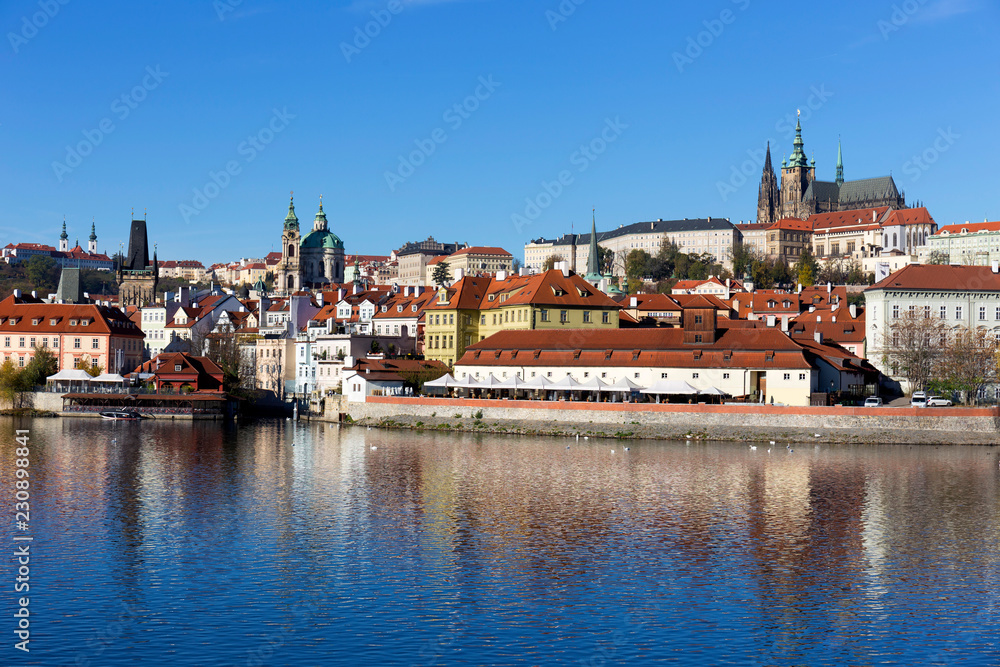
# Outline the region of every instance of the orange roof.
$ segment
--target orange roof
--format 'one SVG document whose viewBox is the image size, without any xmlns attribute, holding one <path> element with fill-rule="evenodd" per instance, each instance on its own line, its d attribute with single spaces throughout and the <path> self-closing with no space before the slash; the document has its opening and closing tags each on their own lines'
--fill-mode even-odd
<svg viewBox="0 0 1000 667">
<path fill-rule="evenodd" d="M 962 224 L 946 225 L 938 230 L 937 235 L 959 234 L 964 233 L 991 232 L 1000 231 L 1000 221 L 996 222 L 968 223 Z"/>
<path fill-rule="evenodd" d="M 1000 291 L 1000 275 L 993 273 L 991 267 L 987 266 L 918 265 L 910 264 L 870 287 L 866 291 L 881 289 L 905 289 L 923 291 L 927 290 L 940 291 Z"/>
<path fill-rule="evenodd" d="M 12 333 L 61 334 L 108 334 L 116 336 L 144 337 L 143 332 L 119 308 L 86 304 L 63 304 L 29 303 L 12 295 L 0 302 L 0 332 Z M 88 321 L 88 325 L 83 325 L 82 321 Z"/>
<path fill-rule="evenodd" d="M 477 246 L 475 247 L 468 247 L 457 251 L 452 255 L 462 255 L 466 254 L 479 255 L 511 256 L 510 252 L 498 247 L 485 247 Z"/>
<path fill-rule="evenodd" d="M 815 214 L 809 217 L 808 221 L 814 230 L 822 230 L 830 228 L 877 224 L 882 221 L 891 208 L 887 206 L 873 208 L 857 209 Z"/>
<path fill-rule="evenodd" d="M 918 207 L 920 208 L 902 209 L 892 211 L 883 223 L 883 226 L 923 224 L 936 224 L 925 207 Z"/>
<path fill-rule="evenodd" d="M 790 218 L 784 218 L 773 223 L 766 229 L 780 229 L 804 231 L 812 231 L 812 224 L 808 221 Z"/>
</svg>

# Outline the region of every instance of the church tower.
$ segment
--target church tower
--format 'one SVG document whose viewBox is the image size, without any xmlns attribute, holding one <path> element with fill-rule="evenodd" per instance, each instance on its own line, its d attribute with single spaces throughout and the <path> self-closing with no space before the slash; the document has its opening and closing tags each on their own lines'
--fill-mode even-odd
<svg viewBox="0 0 1000 667">
<path fill-rule="evenodd" d="M 757 223 L 771 224 L 777 220 L 781 202 L 778 181 L 772 165 L 769 142 L 768 141 L 765 161 L 759 190 L 757 216 Z"/>
<path fill-rule="evenodd" d="M 62 227 L 62 231 L 60 235 L 59 248 L 60 252 L 68 252 L 69 248 L 68 241 L 68 236 L 66 226 L 65 217 Z"/>
<path fill-rule="evenodd" d="M 117 279 L 119 287 L 119 306 L 123 309 L 129 306 L 143 307 L 150 303 L 155 302 L 158 283 L 158 265 L 155 248 L 151 265 L 149 261 L 146 220 L 132 220 L 127 254 L 118 270 Z"/>
<path fill-rule="evenodd" d="M 302 285 L 300 267 L 300 257 L 301 241 L 298 218 L 295 213 L 294 204 L 294 197 L 291 196 L 288 212 L 284 221 L 282 237 L 282 258 L 277 268 L 276 275 L 276 280 L 278 291 L 290 294 L 301 289 Z"/>
<path fill-rule="evenodd" d="M 842 154 L 842 148 L 840 140 L 838 140 L 838 153 L 836 169 L 836 183 L 838 187 L 844 185 L 844 170 Z"/>
<path fill-rule="evenodd" d="M 810 166 L 803 149 L 801 121 L 797 121 L 796 130 L 796 135 L 793 145 L 793 153 L 787 163 L 783 162 L 781 180 L 781 218 L 794 218 L 805 219 L 815 211 L 808 210 L 803 199 L 810 183 L 815 177 L 815 165 Z"/>
<path fill-rule="evenodd" d="M 92 228 L 88 244 L 88 253 L 93 254 L 97 254 L 97 240 L 95 223 L 92 220 Z"/>
</svg>

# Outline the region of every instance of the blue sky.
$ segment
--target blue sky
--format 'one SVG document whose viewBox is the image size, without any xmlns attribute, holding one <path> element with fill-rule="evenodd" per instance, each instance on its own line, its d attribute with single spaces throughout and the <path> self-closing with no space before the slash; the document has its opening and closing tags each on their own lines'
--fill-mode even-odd
<svg viewBox="0 0 1000 667">
<path fill-rule="evenodd" d="M 1000 218 L 996 107 L 1000 93 L 1000 52 L 990 46 L 1000 24 L 1000 8 L 988 0 L 909 0 L 905 2 L 777 3 L 758 0 L 716 0 L 700 3 L 576 0 L 369 0 L 289 3 L 261 0 L 84 3 L 80 0 L 8 0 L 0 5 L 0 73 L 4 94 L 0 114 L 0 245 L 18 241 L 55 243 L 65 214 L 72 240 L 85 241 L 94 217 L 102 249 L 112 252 L 127 239 L 130 212 L 147 210 L 151 238 L 163 259 L 198 259 L 207 263 L 265 254 L 278 246 L 289 191 L 294 189 L 300 221 L 309 227 L 322 194 L 332 229 L 344 239 L 348 251 L 382 255 L 408 241 L 426 238 L 503 246 L 520 256 L 526 240 L 588 228 L 595 207 L 600 230 L 655 218 L 728 217 L 734 221 L 754 219 L 763 145 L 770 139 L 776 166 L 791 147 L 795 110 L 802 110 L 805 150 L 816 159 L 819 179 L 833 180 L 838 136 L 842 138 L 847 179 L 893 174 L 910 201 L 923 201 L 939 223 Z"/>
</svg>

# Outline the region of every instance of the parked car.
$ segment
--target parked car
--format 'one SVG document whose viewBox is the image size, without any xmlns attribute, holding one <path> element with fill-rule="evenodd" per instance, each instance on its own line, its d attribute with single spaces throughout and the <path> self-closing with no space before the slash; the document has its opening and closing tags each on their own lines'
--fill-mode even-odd
<svg viewBox="0 0 1000 667">
<path fill-rule="evenodd" d="M 922 391 L 914 392 L 911 398 L 911 407 L 927 407 L 927 396 L 926 392 Z"/>
<path fill-rule="evenodd" d="M 881 398 L 876 396 L 866 398 L 864 405 L 864 407 L 870 408 L 873 407 L 883 407 L 883 402 Z"/>
<path fill-rule="evenodd" d="M 926 399 L 926 405 L 929 407 L 947 407 L 953 405 L 952 401 L 943 397 L 939 396 L 932 396 Z"/>
</svg>

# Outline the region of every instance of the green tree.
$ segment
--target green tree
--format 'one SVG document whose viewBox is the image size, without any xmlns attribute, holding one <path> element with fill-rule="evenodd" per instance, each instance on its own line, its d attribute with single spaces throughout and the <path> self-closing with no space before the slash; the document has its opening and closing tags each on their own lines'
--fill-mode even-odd
<svg viewBox="0 0 1000 667">
<path fill-rule="evenodd" d="M 804 288 L 815 284 L 818 273 L 817 263 L 808 245 L 807 245 L 800 256 L 798 261 L 795 266 L 798 281 Z"/>
<path fill-rule="evenodd" d="M 600 246 L 598 246 L 599 258 L 599 271 L 604 275 L 612 275 L 615 253 L 611 249 Z"/>
<path fill-rule="evenodd" d="M 51 257 L 40 255 L 34 255 L 26 261 L 27 276 L 29 281 L 36 289 L 52 291 L 56 289 L 58 285 L 59 275 L 59 269 L 57 263 Z"/>
<path fill-rule="evenodd" d="M 647 276 L 651 257 L 647 252 L 641 249 L 633 249 L 626 257 L 625 273 L 631 284 L 632 280 L 640 281 Z"/>
<path fill-rule="evenodd" d="M 432 273 L 432 282 L 439 287 L 451 281 L 451 276 L 449 264 L 445 261 L 440 261 L 435 267 Z"/>
<path fill-rule="evenodd" d="M 25 367 L 22 372 L 22 384 L 27 388 L 32 388 L 40 385 L 44 385 L 48 377 L 58 372 L 58 362 L 55 355 L 46 347 L 37 346 L 34 350 L 34 355 L 30 361 Z"/>
<path fill-rule="evenodd" d="M 984 328 L 969 329 L 966 326 L 951 336 L 948 344 L 941 357 L 937 377 L 929 383 L 930 388 L 935 389 L 936 380 L 943 381 L 944 388 L 961 393 L 964 403 L 968 404 L 976 401 L 985 387 L 997 381 L 997 340 Z"/>
<path fill-rule="evenodd" d="M 733 275 L 737 278 L 742 280 L 743 276 L 752 275 L 753 266 L 760 263 L 763 259 L 756 247 L 739 242 L 737 242 L 729 249 L 729 258 L 733 267 Z"/>
<path fill-rule="evenodd" d="M 85 371 L 92 377 L 96 377 L 103 373 L 104 368 L 101 366 L 94 366 L 83 359 L 80 359 L 75 366 L 76 369 Z"/>
</svg>

